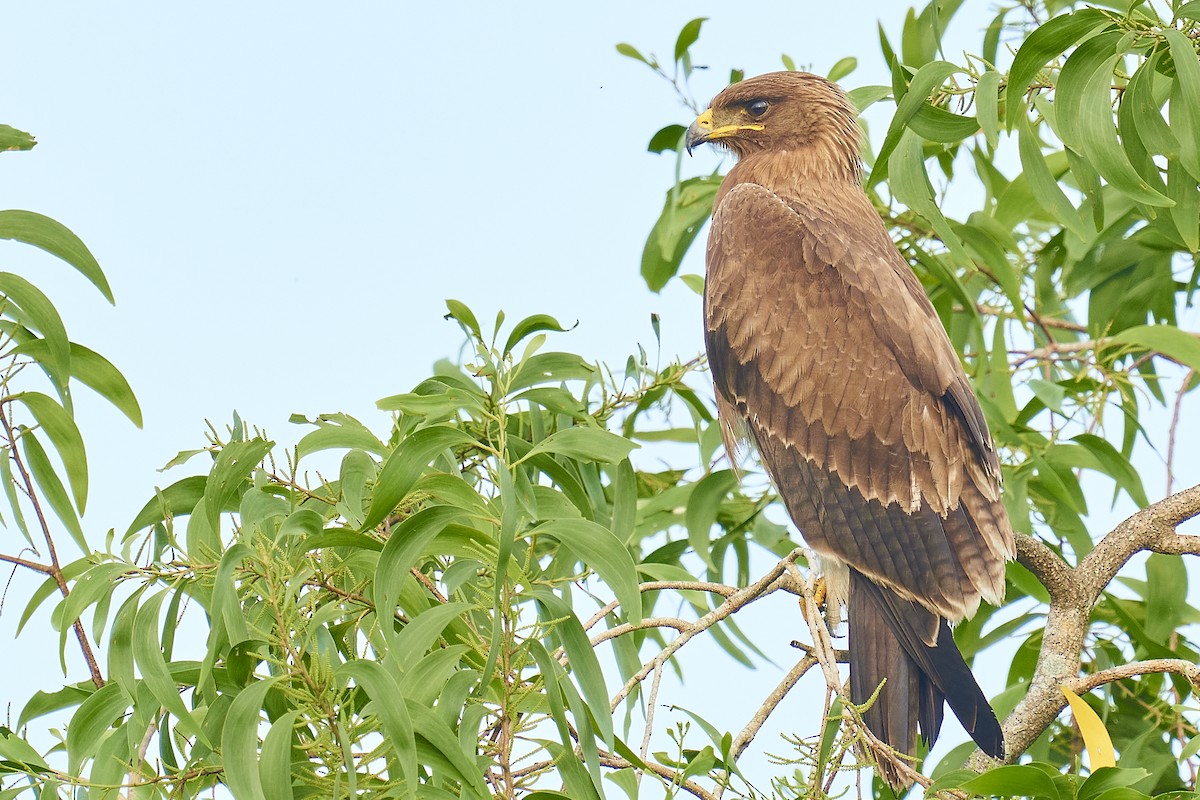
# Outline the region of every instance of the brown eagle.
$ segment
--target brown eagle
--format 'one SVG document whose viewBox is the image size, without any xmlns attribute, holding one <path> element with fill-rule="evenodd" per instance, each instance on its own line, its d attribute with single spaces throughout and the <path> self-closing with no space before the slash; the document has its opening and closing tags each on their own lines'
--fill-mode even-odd
<svg viewBox="0 0 1200 800">
<path fill-rule="evenodd" d="M 974 614 L 982 599 L 999 605 L 1005 591 L 1005 564 L 1014 554 L 1012 529 L 1000 499 L 998 458 L 981 409 L 935 310 L 862 189 L 859 132 L 855 111 L 840 87 L 816 75 L 780 71 L 745 80 L 721 91 L 687 131 L 687 148 L 712 141 L 738 156 L 716 195 L 708 246 L 705 294 L 706 348 L 729 445 L 734 427 L 745 427 L 800 533 L 818 555 L 829 592 L 829 616 L 837 622 L 847 610 L 852 700 L 863 703 L 887 680 L 864 722 L 877 737 L 903 753 L 914 754 L 916 731 L 932 746 L 948 705 L 980 748 L 991 757 L 1004 757 L 1003 734 L 994 713 L 956 646 L 949 625 Z M 895 786 L 909 783 L 885 766 L 883 776 Z"/>
</svg>

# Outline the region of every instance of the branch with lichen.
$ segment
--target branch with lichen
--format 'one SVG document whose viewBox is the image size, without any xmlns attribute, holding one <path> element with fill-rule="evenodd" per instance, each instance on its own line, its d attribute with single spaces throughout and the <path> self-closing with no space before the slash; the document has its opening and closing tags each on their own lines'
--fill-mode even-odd
<svg viewBox="0 0 1200 800">
<path fill-rule="evenodd" d="M 1073 568 L 1048 546 L 1033 537 L 1017 536 L 1018 561 L 1029 569 L 1046 588 L 1051 596 L 1042 645 L 1027 692 L 1003 724 L 1008 761 L 1015 761 L 1055 719 L 1067 703 L 1059 687 L 1085 692 L 1104 684 L 1138 675 L 1159 672 L 1181 674 L 1200 690 L 1200 667 L 1178 659 L 1155 659 L 1128 664 L 1081 677 L 1081 657 L 1090 625 L 1091 610 L 1116 574 L 1138 553 L 1149 552 L 1177 555 L 1200 555 L 1200 536 L 1180 534 L 1177 529 L 1181 523 L 1200 515 L 1200 485 L 1169 496 L 1132 515 L 1111 531 Z M 980 772 L 995 763 L 977 750 L 968 765 Z"/>
</svg>

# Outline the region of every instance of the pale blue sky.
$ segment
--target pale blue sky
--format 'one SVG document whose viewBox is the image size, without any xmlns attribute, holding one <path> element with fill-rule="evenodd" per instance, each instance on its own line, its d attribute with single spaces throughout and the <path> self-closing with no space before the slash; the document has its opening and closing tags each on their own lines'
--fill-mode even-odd
<svg viewBox="0 0 1200 800">
<path fill-rule="evenodd" d="M 602 4 L 232 3 L 180 4 L 143 2 L 26 3 L 7 7 L 0 43 L 6 88 L 4 123 L 35 133 L 41 143 L 30 153 L 1 154 L 3 206 L 47 213 L 79 233 L 103 266 L 118 300 L 115 310 L 70 269 L 27 247 L 0 245 L 1 268 L 21 273 L 45 289 L 62 312 L 72 337 L 111 358 L 134 386 L 146 418 L 142 432 L 101 403 L 81 397 L 78 414 L 91 459 L 92 488 L 85 528 L 96 543 L 111 526 L 121 532 L 154 489 L 184 475 L 156 472 L 176 451 L 201 445 L 204 419 L 223 425 L 234 410 L 287 444 L 305 432 L 285 422 L 291 413 L 349 412 L 383 432 L 388 420 L 373 404 L 420 381 L 437 358 L 454 355 L 462 339 L 458 327 L 442 320 L 446 296 L 464 300 L 486 321 L 502 308 L 511 319 L 543 311 L 580 327 L 554 344 L 620 366 L 640 342 L 652 350 L 649 313 L 661 314 L 664 360 L 701 350 L 698 298 L 676 282 L 661 297 L 648 293 L 637 274 L 641 248 L 674 175 L 673 158 L 645 153 L 647 138 L 662 125 L 691 121 L 667 84 L 613 49 L 622 40 L 669 60 L 678 29 L 691 17 L 710 16 L 694 54 L 713 69 L 693 81 L 701 103 L 723 86 L 731 66 L 751 74 L 780 68 L 781 51 L 821 73 L 846 54 L 861 58 L 847 86 L 887 82 L 874 22 L 881 17 L 895 40 L 907 2 L 606 3 Z M 46 614 L 21 638 L 21 665 L 6 661 L 1 698 L 19 707 L 31 690 L 60 687 L 57 659 L 38 644 L 49 634 Z M 665 703 L 727 694 L 735 664 L 719 654 L 708 661 L 711 681 L 696 679 Z M 953 52 L 976 45 L 992 10 L 976 0 L 955 20 Z M 34 580 L 18 573 L 0 621 L 0 639 L 7 641 Z M 683 167 L 691 174 L 714 168 L 719 157 L 706 151 Z M 773 685 L 779 676 L 768 668 L 736 679 Z M 772 650 L 781 662 L 795 630 Z M 702 272 L 698 247 L 685 271 Z M 810 733 L 813 722 L 792 716 L 797 728 Z M 767 749 L 784 749 L 766 732 Z M 735 704 L 727 725 L 739 725 Z"/>
</svg>

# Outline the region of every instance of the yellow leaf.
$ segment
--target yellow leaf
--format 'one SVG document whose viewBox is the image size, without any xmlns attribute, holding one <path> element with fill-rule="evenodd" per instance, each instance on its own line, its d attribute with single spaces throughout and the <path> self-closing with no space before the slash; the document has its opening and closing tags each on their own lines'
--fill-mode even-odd
<svg viewBox="0 0 1200 800">
<path fill-rule="evenodd" d="M 1102 721 L 1092 708 L 1079 696 L 1067 687 L 1060 687 L 1071 707 L 1076 723 L 1080 730 L 1089 759 L 1089 766 L 1092 771 L 1105 767 L 1116 767 L 1114 748 L 1108 733 Z"/>
</svg>

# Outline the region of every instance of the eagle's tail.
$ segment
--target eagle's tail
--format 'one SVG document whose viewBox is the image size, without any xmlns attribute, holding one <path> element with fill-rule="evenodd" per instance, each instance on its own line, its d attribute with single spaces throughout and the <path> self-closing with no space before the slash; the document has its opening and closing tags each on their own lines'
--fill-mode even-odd
<svg viewBox="0 0 1200 800">
<path fill-rule="evenodd" d="M 867 727 L 880 739 L 902 753 L 914 754 L 918 724 L 921 737 L 931 748 L 940 731 L 945 701 L 983 752 L 998 759 L 1004 756 L 1003 733 L 994 713 L 955 644 L 948 622 L 919 605 L 906 600 L 851 569 L 849 608 L 849 647 L 851 666 L 851 700 L 864 704 L 886 678 L 883 690 L 864 716 Z M 894 787 L 907 786 L 893 770 L 885 768 L 882 776 Z"/>
</svg>

